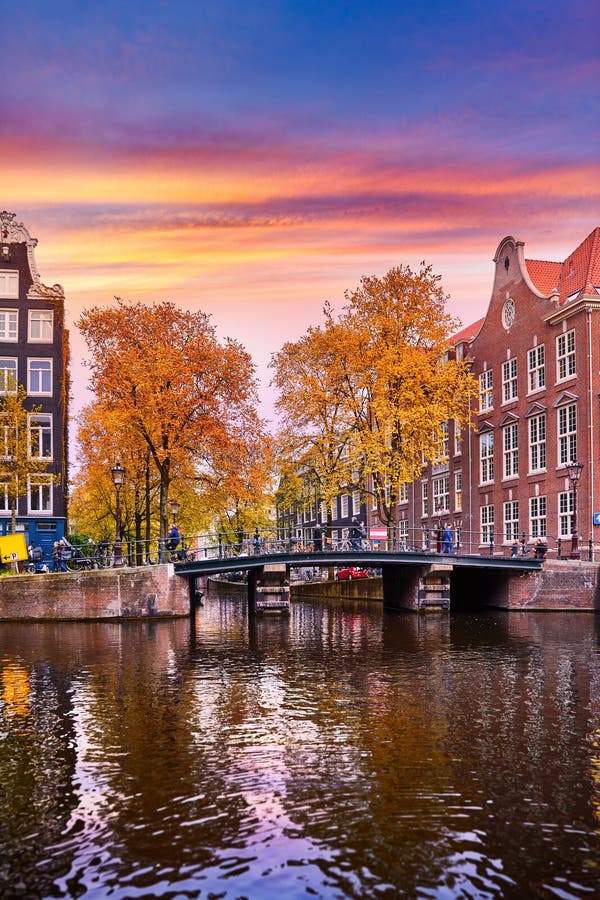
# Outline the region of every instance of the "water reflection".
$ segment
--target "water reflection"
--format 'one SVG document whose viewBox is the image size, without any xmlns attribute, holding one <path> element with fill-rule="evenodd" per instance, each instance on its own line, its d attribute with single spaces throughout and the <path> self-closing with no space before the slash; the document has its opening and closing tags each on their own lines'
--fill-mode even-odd
<svg viewBox="0 0 600 900">
<path fill-rule="evenodd" d="M 122 624 L 0 624 L 0 892 L 3 897 L 307 897 L 456 897 L 591 896 L 599 885 L 599 777 L 600 668 L 595 617 L 581 614 L 498 614 L 425 617 L 384 615 L 379 605 L 356 601 L 338 605 L 294 604 L 290 618 L 249 620 L 242 599 L 206 598 L 192 629 L 188 621 Z"/>
</svg>

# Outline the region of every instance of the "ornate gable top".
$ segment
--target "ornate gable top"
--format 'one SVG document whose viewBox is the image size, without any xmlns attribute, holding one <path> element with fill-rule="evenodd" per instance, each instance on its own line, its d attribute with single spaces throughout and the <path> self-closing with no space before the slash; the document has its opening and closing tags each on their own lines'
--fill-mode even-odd
<svg viewBox="0 0 600 900">
<path fill-rule="evenodd" d="M 26 227 L 21 223 L 15 222 L 16 214 L 3 209 L 0 213 L 0 243 L 10 244 L 25 243 L 27 247 L 27 254 L 31 276 L 34 282 L 38 282 L 40 278 L 37 268 L 34 255 L 34 248 L 37 246 L 38 240 L 30 235 Z"/>
</svg>

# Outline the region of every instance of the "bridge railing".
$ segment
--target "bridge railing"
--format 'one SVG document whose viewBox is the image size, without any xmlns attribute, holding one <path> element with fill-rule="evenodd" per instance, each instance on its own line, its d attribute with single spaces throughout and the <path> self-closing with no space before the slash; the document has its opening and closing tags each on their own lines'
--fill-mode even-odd
<svg viewBox="0 0 600 900">
<path fill-rule="evenodd" d="M 323 565 L 329 552 L 348 554 L 348 558 L 362 551 L 415 552 L 428 552 L 452 555 L 504 556 L 516 558 L 528 557 L 593 560 L 599 554 L 591 539 L 584 537 L 573 543 L 571 538 L 548 535 L 538 538 L 523 531 L 508 541 L 506 535 L 489 529 L 483 532 L 467 532 L 457 527 L 444 537 L 444 528 L 416 528 L 407 530 L 405 526 L 396 526 L 385 529 L 379 528 L 375 537 L 372 531 L 359 534 L 346 527 L 323 527 L 319 530 L 302 527 L 292 532 L 274 529 L 248 532 L 183 535 L 178 545 L 174 548 L 167 539 L 136 540 L 122 539 L 120 548 L 110 541 L 90 542 L 76 548 L 64 559 L 69 570 L 110 568 L 116 566 L 143 566 L 169 562 L 178 563 L 214 558 L 226 559 L 248 556 L 299 553 L 318 555 Z M 52 569 L 52 560 L 46 559 L 45 563 Z"/>
</svg>

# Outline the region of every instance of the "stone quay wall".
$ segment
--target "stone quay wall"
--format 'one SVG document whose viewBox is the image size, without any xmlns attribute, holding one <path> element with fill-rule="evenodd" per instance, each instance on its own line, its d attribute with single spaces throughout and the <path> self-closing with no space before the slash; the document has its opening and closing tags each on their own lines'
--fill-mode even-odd
<svg viewBox="0 0 600 900">
<path fill-rule="evenodd" d="M 171 564 L 138 568 L 127 568 L 52 574 L 3 576 L 0 580 L 0 620 L 106 620 L 162 618 L 190 615 L 190 597 L 188 579 L 175 575 Z"/>
<path fill-rule="evenodd" d="M 523 573 L 508 580 L 504 597 L 499 597 L 497 605 L 503 608 L 525 610 L 600 611 L 600 580 L 598 564 L 572 560 L 548 560 L 539 572 Z"/>
</svg>

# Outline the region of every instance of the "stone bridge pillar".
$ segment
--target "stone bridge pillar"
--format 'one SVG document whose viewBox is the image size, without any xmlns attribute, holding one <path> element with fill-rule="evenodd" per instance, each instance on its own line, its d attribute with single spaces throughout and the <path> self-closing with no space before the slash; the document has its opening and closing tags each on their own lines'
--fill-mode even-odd
<svg viewBox="0 0 600 900">
<path fill-rule="evenodd" d="M 436 563 L 430 565 L 418 566 L 408 568 L 392 565 L 382 566 L 383 596 L 384 609 L 389 610 L 418 612 L 429 611 L 450 610 L 450 584 L 453 568 L 452 564 Z"/>
<path fill-rule="evenodd" d="M 268 564 L 259 569 L 251 569 L 248 573 L 248 593 L 249 613 L 254 614 L 277 613 L 289 613 L 290 603 L 290 576 L 289 566 L 284 564 Z"/>
</svg>

